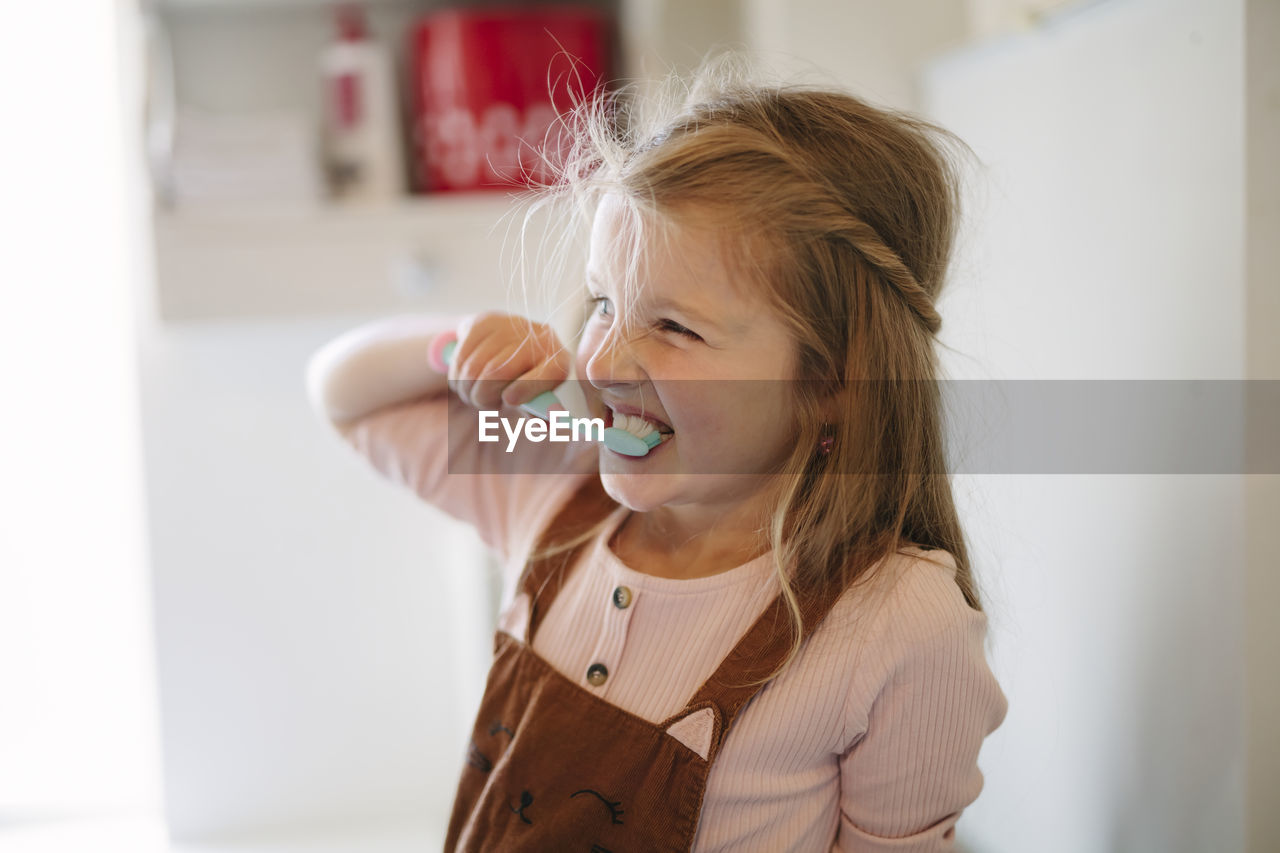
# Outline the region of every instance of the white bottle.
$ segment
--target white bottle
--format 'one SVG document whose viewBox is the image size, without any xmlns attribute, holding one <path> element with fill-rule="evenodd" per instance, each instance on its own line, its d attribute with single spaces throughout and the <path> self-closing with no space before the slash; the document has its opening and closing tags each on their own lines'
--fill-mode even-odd
<svg viewBox="0 0 1280 853">
<path fill-rule="evenodd" d="M 390 53 L 383 45 L 369 38 L 361 8 L 344 4 L 336 9 L 337 39 L 323 53 L 325 157 L 332 192 L 335 198 L 345 201 L 393 202 L 405 193 L 403 150 L 400 128 L 400 114 Z"/>
</svg>

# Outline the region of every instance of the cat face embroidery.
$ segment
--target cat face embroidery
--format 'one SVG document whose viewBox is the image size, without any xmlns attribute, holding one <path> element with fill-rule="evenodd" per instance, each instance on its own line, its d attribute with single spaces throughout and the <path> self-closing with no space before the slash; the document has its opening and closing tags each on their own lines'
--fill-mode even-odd
<svg viewBox="0 0 1280 853">
<path fill-rule="evenodd" d="M 552 810 L 562 813 L 564 809 L 585 809 L 586 824 L 602 828 L 626 825 L 626 807 L 624 802 L 612 792 L 585 786 L 561 793 L 541 790 L 537 780 L 523 780 L 506 799 L 506 808 L 514 819 L 525 825 L 534 826 Z M 471 740 L 467 763 L 477 771 L 489 774 L 515 738 L 516 732 L 514 727 L 496 719 L 476 732 L 483 745 Z M 716 718 L 711 708 L 703 707 L 669 725 L 665 732 L 705 760 L 710 749 Z M 595 853 L 610 853 L 610 848 L 593 838 L 589 850 Z"/>
</svg>

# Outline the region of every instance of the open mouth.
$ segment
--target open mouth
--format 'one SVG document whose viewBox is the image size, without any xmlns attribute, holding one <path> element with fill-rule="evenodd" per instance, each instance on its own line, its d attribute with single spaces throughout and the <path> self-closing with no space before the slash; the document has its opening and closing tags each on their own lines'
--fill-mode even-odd
<svg viewBox="0 0 1280 853">
<path fill-rule="evenodd" d="M 606 404 L 605 411 L 605 422 L 606 428 L 615 428 L 623 430 L 641 439 L 655 433 L 659 436 L 659 443 L 668 441 L 674 434 L 674 430 L 667 424 L 658 420 L 631 414 L 627 414 L 616 412 Z"/>
</svg>

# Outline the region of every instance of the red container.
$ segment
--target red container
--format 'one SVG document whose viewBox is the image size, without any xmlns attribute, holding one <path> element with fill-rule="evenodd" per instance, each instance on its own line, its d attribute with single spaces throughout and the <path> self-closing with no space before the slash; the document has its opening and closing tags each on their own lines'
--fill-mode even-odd
<svg viewBox="0 0 1280 853">
<path fill-rule="evenodd" d="M 415 184 L 419 191 L 453 191 L 520 186 L 550 178 L 535 151 L 548 142 L 557 150 L 566 142 L 555 132 L 547 137 L 555 119 L 577 99 L 595 90 L 605 80 L 609 19 L 598 9 L 566 6 L 442 10 L 425 16 L 412 30 L 410 52 Z"/>
</svg>

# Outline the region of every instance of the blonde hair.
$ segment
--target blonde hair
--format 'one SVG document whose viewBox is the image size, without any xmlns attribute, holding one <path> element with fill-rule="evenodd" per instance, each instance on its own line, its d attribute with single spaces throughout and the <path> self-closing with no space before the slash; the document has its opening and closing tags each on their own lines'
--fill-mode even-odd
<svg viewBox="0 0 1280 853">
<path fill-rule="evenodd" d="M 564 123 L 572 145 L 553 162 L 556 178 L 540 189 L 535 204 L 565 202 L 570 230 L 584 226 L 605 194 L 618 195 L 632 214 L 628 269 L 634 273 L 636 244 L 664 233 L 661 226 L 645 238 L 644 227 L 709 221 L 727 236 L 728 258 L 774 309 L 795 343 L 801 381 L 794 383 L 797 442 L 780 473 L 776 506 L 766 534 L 790 613 L 794 642 L 783 666 L 796 656 L 802 641 L 800 596 L 816 595 L 833 583 L 844 589 L 870 579 L 877 564 L 908 543 L 949 552 L 956 562 L 955 581 L 971 609 L 982 610 L 945 465 L 935 339 L 942 321 L 934 306 L 944 282 L 956 229 L 960 191 L 957 155 L 969 149 L 948 131 L 910 114 L 879 108 L 843 91 L 808 86 L 760 85 L 742 58 L 728 53 L 703 65 L 688 84 L 670 77 L 654 97 L 630 99 L 618 92 L 583 101 Z M 561 542 L 548 530 L 533 558 L 574 548 L 598 533 L 606 519 Z M 633 301 L 640 286 L 633 280 L 622 286 L 624 307 Z M 834 439 L 829 456 L 813 452 L 824 434 Z M 838 413 L 834 423 L 822 423 L 833 402 Z"/>
</svg>

